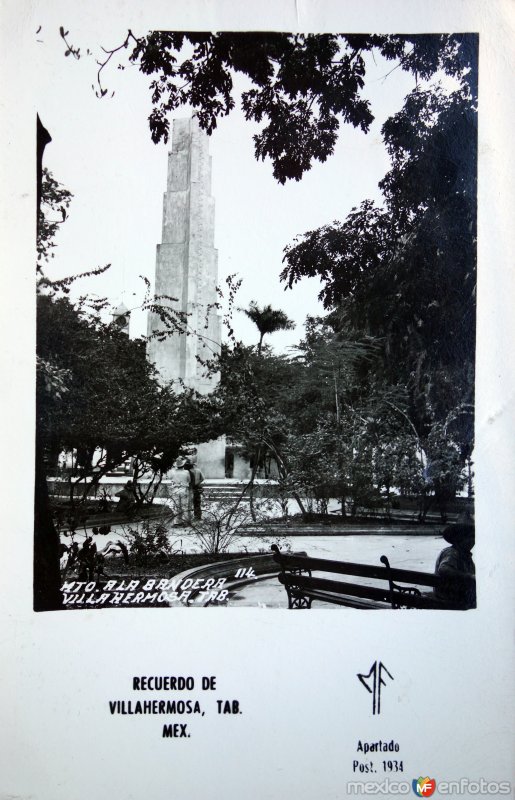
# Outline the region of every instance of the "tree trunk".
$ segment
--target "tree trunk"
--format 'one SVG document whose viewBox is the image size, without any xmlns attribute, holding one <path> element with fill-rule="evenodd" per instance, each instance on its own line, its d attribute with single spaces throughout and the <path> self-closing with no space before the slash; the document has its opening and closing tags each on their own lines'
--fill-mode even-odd
<svg viewBox="0 0 515 800">
<path fill-rule="evenodd" d="M 255 451 L 254 456 L 254 462 L 251 475 L 249 482 L 249 506 L 252 520 L 256 523 L 257 519 L 254 504 L 254 483 L 258 467 L 260 450 L 260 446 L 258 445 Z"/>
<path fill-rule="evenodd" d="M 279 471 L 279 475 L 286 485 L 288 476 L 288 471 L 286 462 L 284 458 L 273 444 L 269 442 L 268 447 L 273 451 L 277 466 Z M 297 503 L 303 517 L 305 518 L 307 514 L 306 509 L 299 495 L 296 491 L 292 491 L 292 497 Z"/>
<path fill-rule="evenodd" d="M 33 567 L 34 610 L 39 611 L 60 609 L 63 605 L 63 598 L 61 590 L 60 563 L 60 543 L 59 536 L 53 522 L 48 493 L 46 467 L 41 436 L 36 427 L 35 489 L 34 498 L 34 542 Z M 37 206 L 36 227 L 39 223 L 39 213 L 41 198 L 43 153 L 46 145 L 51 141 L 51 137 L 37 116 Z M 36 426 L 39 417 L 36 412 Z"/>
<path fill-rule="evenodd" d="M 340 499 L 341 503 L 341 515 L 342 517 L 346 517 L 346 497 L 345 493 L 342 493 L 342 495 Z"/>
<path fill-rule="evenodd" d="M 469 500 L 473 499 L 474 492 L 473 487 L 472 464 L 471 456 L 470 455 L 466 457 L 467 475 L 467 496 Z"/>
<path fill-rule="evenodd" d="M 54 525 L 49 501 L 44 457 L 42 444 L 38 433 L 36 433 L 35 497 L 34 501 L 34 567 L 33 576 L 34 598 L 34 611 L 56 610 L 63 607 L 60 572 L 60 542 L 58 533 Z"/>
<path fill-rule="evenodd" d="M 37 208 L 36 225 L 38 225 L 39 219 L 39 212 L 41 203 L 42 183 L 42 168 L 43 155 L 46 145 L 52 141 L 50 134 L 41 122 L 38 114 L 37 116 L 37 168 Z"/>
</svg>

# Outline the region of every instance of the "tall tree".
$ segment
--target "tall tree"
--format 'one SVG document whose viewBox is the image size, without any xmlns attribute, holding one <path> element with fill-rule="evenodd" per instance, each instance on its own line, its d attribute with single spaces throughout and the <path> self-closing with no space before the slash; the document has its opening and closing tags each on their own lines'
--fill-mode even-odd
<svg viewBox="0 0 515 800">
<path fill-rule="evenodd" d="M 36 425 L 35 442 L 34 528 L 33 578 L 34 600 L 34 610 L 54 610 L 62 607 L 62 598 L 59 565 L 60 548 L 59 537 L 53 522 L 49 501 L 44 454 L 44 442 Z M 43 180 L 43 158 L 45 147 L 52 140 L 50 135 L 37 115 L 37 168 L 36 179 L 37 191 L 36 230 L 38 246 L 38 255 L 45 237 L 42 233 L 41 204 Z M 62 387 L 63 375 L 55 372 L 51 364 L 38 364 L 40 371 L 46 373 L 46 385 L 49 392 L 58 395 Z"/>
<path fill-rule="evenodd" d="M 256 326 L 259 332 L 260 336 L 257 347 L 258 354 L 261 354 L 264 336 L 283 330 L 294 330 L 295 324 L 282 310 L 274 309 L 269 304 L 261 308 L 255 301 L 251 301 L 248 309 L 242 309 L 246 315 Z"/>
<path fill-rule="evenodd" d="M 348 327 L 382 339 L 385 371 L 392 383 L 402 382 L 409 388 L 411 419 L 419 435 L 426 438 L 437 421 L 458 439 L 464 459 L 470 455 L 473 444 L 474 354 L 475 327 L 476 210 L 477 104 L 466 75 L 460 87 L 452 92 L 419 88 L 407 96 L 403 108 L 383 125 L 383 134 L 391 159 L 391 168 L 380 184 L 385 202 L 382 208 L 366 200 L 343 221 L 305 234 L 286 249 L 282 279 L 291 287 L 304 276 L 319 276 L 323 283 L 320 296 L 327 309 L 337 309 Z"/>
<path fill-rule="evenodd" d="M 75 453 L 74 465 L 69 477 L 71 501 L 77 492 L 84 498 L 102 477 L 130 458 L 137 460 L 140 472 L 148 470 L 160 479 L 171 466 L 185 442 L 204 441 L 217 435 L 216 419 L 209 399 L 189 391 L 176 395 L 170 388 L 159 385 L 154 367 L 146 360 L 145 339 L 130 339 L 115 323 L 103 324 L 97 315 L 89 317 L 81 307 L 77 308 L 66 298 L 39 296 L 38 301 L 37 332 L 38 353 L 41 363 L 52 365 L 53 371 L 63 377 L 64 391 L 48 393 L 46 382 L 38 382 L 38 429 L 44 441 L 49 464 L 56 464 L 59 452 L 66 451 Z"/>
</svg>

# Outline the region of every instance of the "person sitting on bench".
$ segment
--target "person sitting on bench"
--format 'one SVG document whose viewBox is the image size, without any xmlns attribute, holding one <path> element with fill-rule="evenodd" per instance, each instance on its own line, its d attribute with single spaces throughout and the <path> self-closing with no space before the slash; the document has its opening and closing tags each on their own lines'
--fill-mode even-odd
<svg viewBox="0 0 515 800">
<path fill-rule="evenodd" d="M 435 568 L 435 574 L 444 579 L 443 584 L 435 589 L 435 596 L 448 603 L 451 607 L 476 608 L 475 569 L 471 551 L 475 543 L 475 529 L 472 523 L 468 522 L 447 526 L 442 533 L 443 537 L 451 546 L 444 549 L 438 556 Z"/>
<path fill-rule="evenodd" d="M 132 482 L 130 479 L 121 491 L 117 492 L 115 496 L 120 498 L 117 505 L 116 510 L 122 513 L 129 513 L 133 511 L 136 505 L 136 499 Z"/>
</svg>

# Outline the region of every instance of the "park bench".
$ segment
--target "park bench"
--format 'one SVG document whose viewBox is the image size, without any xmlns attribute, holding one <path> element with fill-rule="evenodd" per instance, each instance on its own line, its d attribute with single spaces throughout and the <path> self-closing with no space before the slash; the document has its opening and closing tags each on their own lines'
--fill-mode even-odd
<svg viewBox="0 0 515 800">
<path fill-rule="evenodd" d="M 464 608 L 464 605 L 451 605 L 434 596 L 431 590 L 445 585 L 445 579 L 432 574 L 411 570 L 392 568 L 386 556 L 380 556 L 381 565 L 371 565 L 309 557 L 305 555 L 284 553 L 277 546 L 273 544 L 274 560 L 280 567 L 279 580 L 285 587 L 288 598 L 288 608 L 310 608 L 312 601 L 362 608 L 384 608 L 453 609 Z M 350 582 L 327 577 L 327 575 L 349 576 L 367 580 L 367 584 Z"/>
</svg>

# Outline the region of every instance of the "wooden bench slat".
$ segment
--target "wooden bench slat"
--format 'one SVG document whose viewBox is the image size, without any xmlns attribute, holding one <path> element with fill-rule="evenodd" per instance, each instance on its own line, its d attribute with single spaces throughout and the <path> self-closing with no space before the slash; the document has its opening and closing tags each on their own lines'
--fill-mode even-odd
<svg viewBox="0 0 515 800">
<path fill-rule="evenodd" d="M 363 600 L 370 600 L 374 605 L 367 606 L 351 602 L 358 597 L 353 594 L 336 594 L 308 589 L 304 589 L 298 596 L 307 597 L 312 600 L 345 606 L 353 606 L 371 609 L 376 608 L 392 609 L 392 606 L 389 599 L 386 601 L 381 601 L 367 594 L 359 597 Z M 400 601 L 403 607 L 424 610 L 445 609 L 449 609 L 450 606 L 431 596 L 423 596 L 419 597 L 408 595 L 403 597 Z M 295 595 L 294 589 L 290 591 Z M 395 600 L 400 600 L 397 596 Z"/>
<path fill-rule="evenodd" d="M 374 587 L 340 581 L 333 581 L 329 579 L 314 577 L 285 574 L 281 574 L 278 579 L 295 596 L 304 597 L 346 605 L 345 596 L 370 599 L 379 602 L 390 604 L 392 597 L 389 588 Z M 408 594 L 400 596 L 395 592 L 395 600 L 401 602 L 403 606 L 421 609 L 427 608 L 432 609 L 445 606 L 437 598 L 430 595 L 417 596 Z M 338 597 L 342 598 L 337 601 Z"/>
<path fill-rule="evenodd" d="M 339 594 L 347 593 L 354 596 L 371 598 L 380 601 L 389 602 L 390 593 L 388 588 L 373 587 L 322 578 L 299 575 L 281 574 L 278 579 L 282 584 L 289 587 L 292 592 L 297 588 L 305 590 L 309 593 L 310 590 L 322 590 Z M 307 594 L 303 591 L 298 594 Z"/>
<path fill-rule="evenodd" d="M 385 566 L 374 565 L 351 562 L 344 562 L 318 558 L 312 558 L 298 555 L 282 554 L 274 557 L 275 561 L 289 570 L 296 569 L 329 572 L 337 574 L 352 575 L 369 578 L 385 580 L 403 581 L 407 583 L 433 587 L 440 585 L 441 580 L 438 576 L 422 572 L 391 567 L 389 572 Z"/>
</svg>

